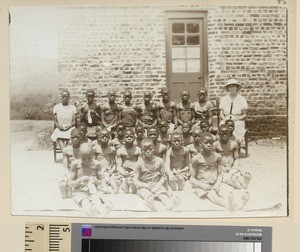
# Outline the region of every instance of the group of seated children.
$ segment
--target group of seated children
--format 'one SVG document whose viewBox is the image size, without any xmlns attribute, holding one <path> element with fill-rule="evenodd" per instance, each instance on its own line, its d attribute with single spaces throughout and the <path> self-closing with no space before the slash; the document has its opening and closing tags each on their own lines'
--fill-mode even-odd
<svg viewBox="0 0 300 252">
<path fill-rule="evenodd" d="M 65 172 L 65 178 L 60 185 L 63 197 L 73 197 L 74 201 L 84 209 L 85 213 L 91 216 L 105 216 L 112 208 L 112 203 L 104 199 L 103 194 L 124 192 L 136 194 L 143 198 L 147 206 L 154 212 L 158 209 L 154 200 L 159 200 L 164 205 L 166 210 L 170 210 L 180 204 L 180 200 L 173 191 L 182 191 L 188 180 L 199 199 L 207 199 L 216 204 L 231 210 L 241 210 L 249 199 L 247 188 L 251 178 L 250 173 L 243 173 L 237 168 L 238 146 L 232 133 L 234 128 L 234 123 L 231 119 L 219 127 L 218 135 L 211 134 L 210 110 L 212 106 L 206 102 L 206 90 L 200 90 L 198 94 L 199 98 L 198 104 L 190 105 L 189 100 L 189 92 L 183 91 L 181 95 L 183 101 L 175 106 L 174 102 L 169 100 L 169 93 L 168 89 L 162 89 L 162 101 L 157 106 L 151 103 L 152 93 L 144 92 L 144 104 L 135 107 L 131 102 L 132 95 L 129 90 L 124 92 L 124 105 L 120 106 L 115 103 L 116 92 L 108 92 L 109 103 L 101 107 L 94 105 L 95 91 L 87 90 L 87 97 L 88 103 L 82 106 L 83 120 L 77 127 L 71 130 L 70 142 L 63 149 L 63 161 Z M 93 126 L 95 131 L 92 140 L 87 136 L 89 126 Z M 98 123 L 94 123 L 96 118 Z"/>
</svg>

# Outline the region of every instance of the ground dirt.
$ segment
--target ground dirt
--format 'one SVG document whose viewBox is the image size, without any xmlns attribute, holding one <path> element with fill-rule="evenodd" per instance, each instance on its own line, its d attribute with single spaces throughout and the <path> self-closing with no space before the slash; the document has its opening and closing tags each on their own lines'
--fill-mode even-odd
<svg viewBox="0 0 300 252">
<path fill-rule="evenodd" d="M 102 195 L 103 199 L 111 201 L 114 209 L 106 216 L 113 218 L 141 218 L 145 217 L 156 218 L 209 218 L 256 217 L 287 216 L 287 149 L 285 140 L 277 139 L 260 139 L 249 143 L 249 156 L 240 158 L 240 170 L 251 172 L 252 178 L 248 188 L 250 199 L 242 211 L 229 211 L 213 204 L 208 199 L 199 199 L 193 192 L 188 183 L 183 192 L 174 192 L 181 199 L 181 203 L 172 211 L 165 211 L 160 203 L 157 203 L 160 210 L 156 212 L 151 212 L 142 199 L 132 194 Z M 11 159 L 12 213 L 16 215 L 72 216 L 82 217 L 86 216 L 80 208 L 70 199 L 61 199 L 58 184 L 62 177 L 62 157 L 60 153 L 58 163 L 54 162 L 52 143 L 48 142 L 53 126 L 53 121 L 11 121 L 10 125 L 11 135 Z"/>
</svg>

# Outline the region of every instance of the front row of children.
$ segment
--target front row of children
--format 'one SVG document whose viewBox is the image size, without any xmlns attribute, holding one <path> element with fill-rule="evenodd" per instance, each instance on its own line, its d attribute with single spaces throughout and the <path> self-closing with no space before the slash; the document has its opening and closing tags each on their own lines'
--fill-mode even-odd
<svg viewBox="0 0 300 252">
<path fill-rule="evenodd" d="M 85 213 L 90 216 L 105 216 L 112 209 L 112 205 L 103 195 L 111 192 L 118 193 L 121 189 L 126 193 L 134 193 L 143 198 L 147 206 L 153 211 L 158 211 L 155 200 L 159 200 L 164 205 L 166 210 L 171 210 L 180 203 L 180 199 L 172 193 L 177 190 L 182 191 L 188 181 L 194 189 L 194 193 L 201 199 L 207 199 L 216 204 L 231 210 L 241 210 L 249 199 L 247 188 L 252 176 L 248 173 L 243 173 L 237 169 L 236 161 L 238 157 L 238 144 L 230 139 L 230 131 L 227 125 L 219 125 L 219 140 L 215 141 L 213 135 L 196 126 L 192 131 L 193 142 L 184 146 L 184 133 L 174 131 L 165 143 L 156 125 L 148 128 L 146 138 L 143 130 L 126 129 L 121 122 L 116 128 L 118 137 L 110 141 L 110 133 L 105 127 L 96 127 L 96 133 L 97 139 L 92 142 L 84 137 L 84 126 L 71 130 L 71 144 L 63 149 L 63 161 L 66 173 L 66 179 L 61 184 L 61 191 L 68 188 L 75 202 L 83 208 Z M 62 195 L 66 197 L 65 191 Z"/>
</svg>

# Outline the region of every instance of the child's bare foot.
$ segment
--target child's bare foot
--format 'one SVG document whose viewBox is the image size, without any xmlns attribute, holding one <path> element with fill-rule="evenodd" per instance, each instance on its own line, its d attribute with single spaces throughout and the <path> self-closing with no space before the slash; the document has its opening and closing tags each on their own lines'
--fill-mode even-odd
<svg viewBox="0 0 300 252">
<path fill-rule="evenodd" d="M 178 205 L 179 205 L 180 201 L 181 200 L 177 197 L 173 198 L 168 206 L 167 205 L 165 209 L 167 210 L 171 210 Z"/>
<path fill-rule="evenodd" d="M 98 215 L 96 208 L 93 203 L 90 208 L 90 212 L 92 217 L 97 217 Z"/>
<path fill-rule="evenodd" d="M 245 172 L 244 177 L 244 181 L 245 185 L 244 189 L 246 189 L 248 186 L 250 182 L 252 177 L 250 173 L 249 172 Z"/>
<path fill-rule="evenodd" d="M 236 210 L 236 206 L 234 202 L 234 195 L 232 191 L 229 193 L 228 200 L 228 204 L 227 208 L 232 211 L 235 211 Z"/>
<path fill-rule="evenodd" d="M 115 184 L 114 189 L 114 194 L 117 194 L 118 193 L 121 186 L 121 181 L 117 181 Z"/>
<path fill-rule="evenodd" d="M 146 203 L 149 208 L 153 211 L 158 211 L 158 208 L 156 207 L 154 198 L 150 198 Z"/>
<path fill-rule="evenodd" d="M 239 210 L 243 209 L 245 205 L 249 200 L 250 199 L 250 195 L 248 191 L 244 191 L 244 192 L 241 198 L 239 203 L 236 205 L 236 209 Z"/>
<path fill-rule="evenodd" d="M 104 206 L 103 216 L 107 216 L 108 213 L 112 210 L 113 206 L 111 202 L 107 202 Z"/>
</svg>

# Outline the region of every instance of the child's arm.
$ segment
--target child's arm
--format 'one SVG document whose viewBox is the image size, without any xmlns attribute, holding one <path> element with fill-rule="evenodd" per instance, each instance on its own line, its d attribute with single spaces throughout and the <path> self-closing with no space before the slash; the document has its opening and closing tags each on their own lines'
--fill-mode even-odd
<svg viewBox="0 0 300 252">
<path fill-rule="evenodd" d="M 116 158 L 116 168 L 119 173 L 123 176 L 127 174 L 126 173 L 122 166 L 123 162 L 122 155 L 122 149 L 120 149 L 117 151 Z"/>
<path fill-rule="evenodd" d="M 69 174 L 69 168 L 68 166 L 69 162 L 67 153 L 68 147 L 65 147 L 63 150 L 62 155 L 63 153 L 63 164 L 66 174 Z"/>
<path fill-rule="evenodd" d="M 174 176 L 172 171 L 171 170 L 171 161 L 170 159 L 172 148 L 171 148 L 167 150 L 165 158 L 165 168 L 166 172 L 170 179 L 172 179 Z"/>
<path fill-rule="evenodd" d="M 182 125 L 183 122 L 182 121 L 180 118 L 180 113 L 179 104 L 180 104 L 179 102 L 176 106 L 175 104 L 176 111 L 177 121 L 178 125 Z"/>
<path fill-rule="evenodd" d="M 212 186 L 206 183 L 201 182 L 196 179 L 197 175 L 196 169 L 201 169 L 201 164 L 198 159 L 194 157 L 192 160 L 191 176 L 190 180 L 193 184 L 202 189 L 207 191 L 211 189 L 212 187 Z"/>
<path fill-rule="evenodd" d="M 106 108 L 104 108 L 106 107 L 102 108 L 101 113 L 101 121 L 103 125 L 107 128 L 108 128 L 108 125 L 105 121 L 105 112 Z"/>
<path fill-rule="evenodd" d="M 181 172 L 185 172 L 183 173 L 190 171 L 190 157 L 188 149 L 184 149 L 184 155 L 183 153 L 184 159 L 183 164 L 182 168 L 183 167 L 180 171 Z"/>
<path fill-rule="evenodd" d="M 75 187 L 79 185 L 80 183 L 85 182 L 87 183 L 89 181 L 89 177 L 88 176 L 84 176 L 77 178 L 78 175 L 77 172 L 80 167 L 79 166 L 78 161 L 74 161 L 71 166 L 70 173 L 70 185 L 71 187 Z"/>
<path fill-rule="evenodd" d="M 173 103 L 172 110 L 172 111 L 174 118 L 173 118 L 175 126 L 176 125 L 178 125 L 177 110 L 174 102 L 170 102 Z"/>
<path fill-rule="evenodd" d="M 215 189 L 219 187 L 222 181 L 223 176 L 222 173 L 222 166 L 221 168 L 222 160 L 221 155 L 218 155 L 216 162 L 217 164 L 217 171 L 218 175 L 217 180 L 215 184 L 212 188 L 213 189 Z"/>
</svg>

